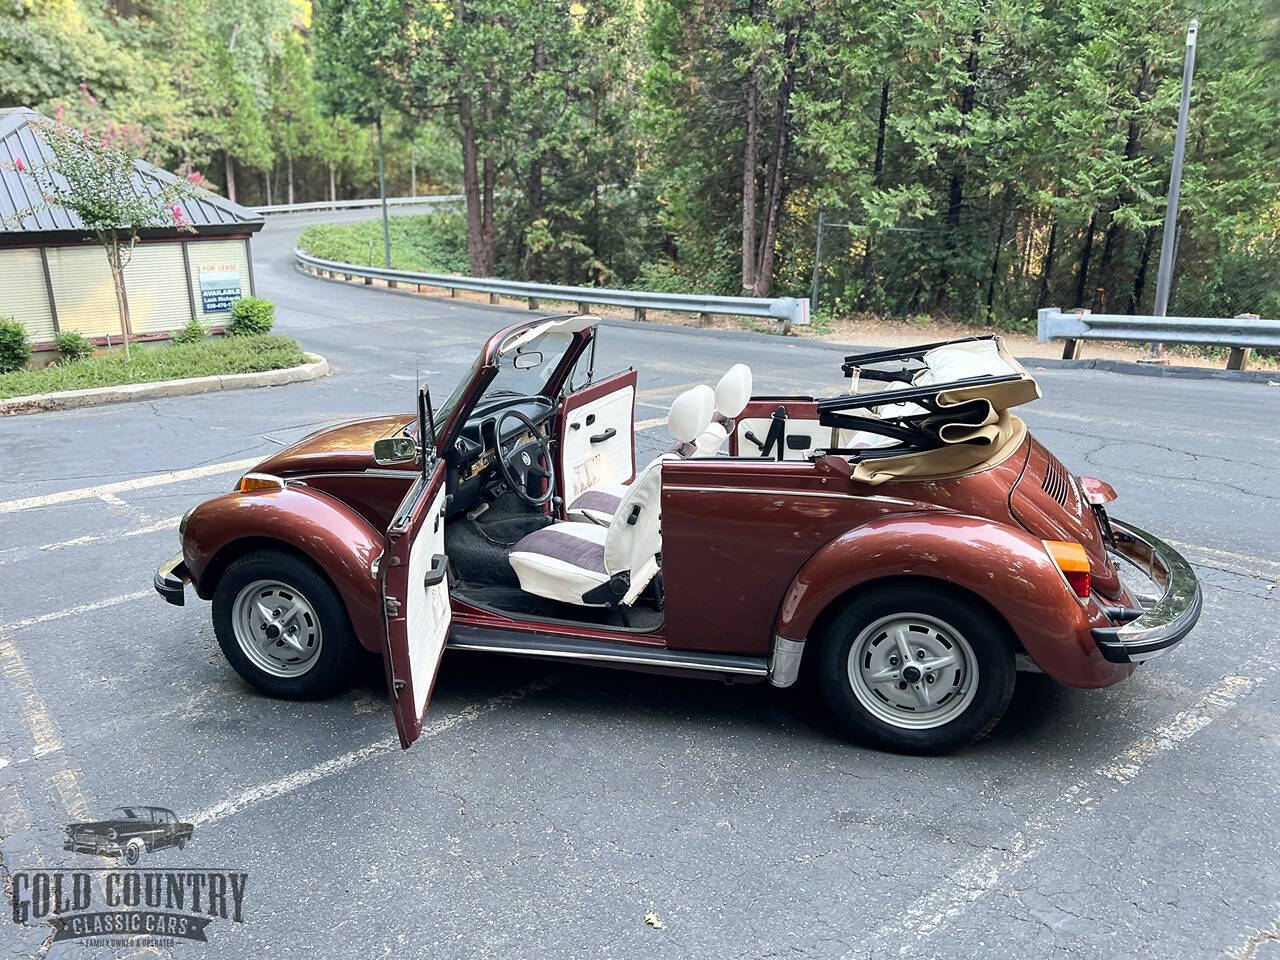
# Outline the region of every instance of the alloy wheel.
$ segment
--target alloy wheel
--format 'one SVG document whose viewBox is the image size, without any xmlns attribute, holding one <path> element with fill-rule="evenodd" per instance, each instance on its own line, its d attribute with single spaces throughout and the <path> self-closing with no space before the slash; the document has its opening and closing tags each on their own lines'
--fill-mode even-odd
<svg viewBox="0 0 1280 960">
<path fill-rule="evenodd" d="M 939 727 L 958 717 L 973 701 L 979 681 L 977 658 L 969 642 L 952 624 L 926 614 L 898 613 L 875 620 L 860 632 L 850 647 L 847 666 L 850 685 L 860 704 L 879 720 L 902 729 L 927 729 Z"/>
<path fill-rule="evenodd" d="M 324 642 L 319 618 L 312 604 L 300 590 L 287 584 L 272 580 L 258 580 L 248 584 L 239 591 L 233 604 L 231 620 L 236 641 L 244 655 L 255 667 L 272 676 L 283 678 L 296 678 L 308 672 L 315 664 Z"/>
</svg>

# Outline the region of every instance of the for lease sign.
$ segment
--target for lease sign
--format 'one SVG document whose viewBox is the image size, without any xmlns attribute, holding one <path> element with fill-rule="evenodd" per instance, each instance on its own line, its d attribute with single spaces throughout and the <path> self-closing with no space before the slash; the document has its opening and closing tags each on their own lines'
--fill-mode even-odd
<svg viewBox="0 0 1280 960">
<path fill-rule="evenodd" d="M 203 312 L 207 314 L 229 312 L 234 302 L 242 297 L 242 285 L 239 267 L 234 264 L 209 264 L 199 268 L 199 282 Z"/>
</svg>

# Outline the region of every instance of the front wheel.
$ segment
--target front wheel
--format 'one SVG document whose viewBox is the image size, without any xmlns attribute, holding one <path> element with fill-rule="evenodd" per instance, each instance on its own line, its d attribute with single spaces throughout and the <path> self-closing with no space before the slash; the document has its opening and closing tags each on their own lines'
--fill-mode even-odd
<svg viewBox="0 0 1280 960">
<path fill-rule="evenodd" d="M 308 562 L 282 551 L 264 550 L 247 554 L 231 562 L 217 585 L 212 603 L 215 634 L 227 660 L 246 681 L 268 695 L 289 699 L 314 699 L 332 695 L 349 683 L 360 650 L 343 603 L 329 582 Z"/>
<path fill-rule="evenodd" d="M 825 701 L 845 730 L 859 740 L 879 748 L 912 753 L 946 753 L 980 738 L 993 728 L 1009 705 L 1015 678 L 1014 654 L 1007 626 L 972 599 L 950 589 L 926 585 L 896 585 L 857 596 L 829 621 L 818 640 L 816 671 Z"/>
</svg>

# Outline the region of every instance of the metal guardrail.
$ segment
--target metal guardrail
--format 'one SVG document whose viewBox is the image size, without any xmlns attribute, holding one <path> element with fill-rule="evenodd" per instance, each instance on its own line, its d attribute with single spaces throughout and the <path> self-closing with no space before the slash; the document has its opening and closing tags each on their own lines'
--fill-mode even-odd
<svg viewBox="0 0 1280 960">
<path fill-rule="evenodd" d="M 594 287 L 565 286 L 466 276 L 405 271 L 325 260 L 295 249 L 295 263 L 303 270 L 333 278 L 380 280 L 394 286 L 436 287 L 455 291 L 462 290 L 489 294 L 490 302 L 497 302 L 499 297 L 526 299 L 530 310 L 538 310 L 542 299 L 576 303 L 584 314 L 592 304 L 634 308 L 637 319 L 643 319 L 646 310 L 695 313 L 705 318 L 711 314 L 774 319 L 782 330 L 789 324 L 804 325 L 809 323 L 809 300 L 800 298 L 761 298 L 681 294 Z"/>
<path fill-rule="evenodd" d="M 1095 314 L 1087 310 L 1063 311 L 1054 306 L 1038 310 L 1038 340 L 1044 342 L 1059 339 L 1068 341 L 1063 358 L 1076 358 L 1081 340 L 1134 341 L 1156 343 L 1174 343 L 1225 346 L 1233 349 L 1228 369 L 1243 369 L 1252 347 L 1280 348 L 1280 321 L 1263 319 L 1255 315 L 1247 314 L 1232 318 L 1168 317 L 1129 315 Z"/>
<path fill-rule="evenodd" d="M 279 204 L 249 208 L 259 214 L 267 214 L 373 208 L 381 206 L 381 198 L 374 197 L 353 200 L 331 201 L 320 201 L 290 204 Z M 430 195 L 414 197 L 388 197 L 386 203 L 390 206 L 436 205 L 463 201 L 462 195 Z"/>
</svg>

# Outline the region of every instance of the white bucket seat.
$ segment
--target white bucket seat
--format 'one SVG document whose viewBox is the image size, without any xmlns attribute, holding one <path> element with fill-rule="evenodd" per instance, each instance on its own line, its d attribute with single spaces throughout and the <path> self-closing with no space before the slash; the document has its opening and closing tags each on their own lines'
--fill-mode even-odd
<svg viewBox="0 0 1280 960">
<path fill-rule="evenodd" d="M 620 503 L 607 526 L 576 522 L 557 522 L 526 535 L 515 546 L 508 557 L 524 591 L 547 598 L 584 606 L 630 605 L 658 572 L 661 547 L 660 518 L 661 468 L 665 455 L 648 463 L 625 489 Z M 699 435 L 711 420 L 713 399 L 709 386 L 686 391 L 673 404 L 667 421 L 676 439 L 686 443 Z"/>
<path fill-rule="evenodd" d="M 713 391 L 707 385 L 699 385 L 685 391 L 673 401 L 668 414 L 668 428 L 676 444 L 670 453 L 682 457 L 693 456 L 697 451 L 696 440 L 708 428 L 715 402 Z M 608 526 L 631 485 L 638 481 L 638 476 L 635 482 L 600 484 L 581 493 L 567 508 L 568 520 Z"/>
</svg>

